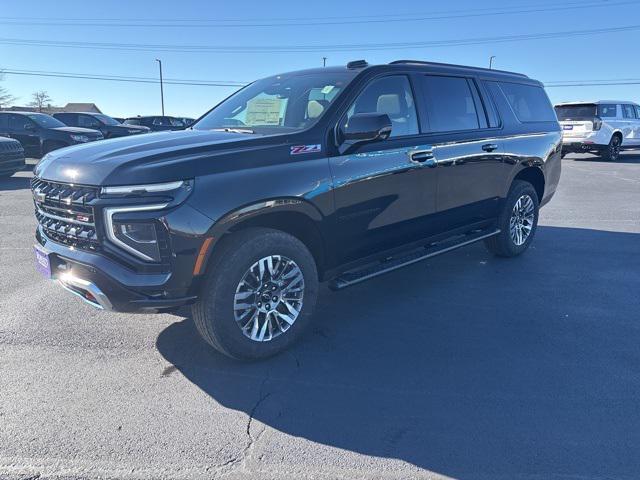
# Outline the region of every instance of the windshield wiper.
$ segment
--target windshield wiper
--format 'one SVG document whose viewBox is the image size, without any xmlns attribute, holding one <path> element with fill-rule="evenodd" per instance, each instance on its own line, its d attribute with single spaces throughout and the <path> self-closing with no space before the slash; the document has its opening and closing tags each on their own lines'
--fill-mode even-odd
<svg viewBox="0 0 640 480">
<path fill-rule="evenodd" d="M 211 130 L 214 131 L 222 131 L 232 133 L 234 133 L 255 134 L 255 131 L 254 131 L 250 129 L 237 128 L 229 127 L 226 127 L 222 128 L 215 128 Z"/>
</svg>

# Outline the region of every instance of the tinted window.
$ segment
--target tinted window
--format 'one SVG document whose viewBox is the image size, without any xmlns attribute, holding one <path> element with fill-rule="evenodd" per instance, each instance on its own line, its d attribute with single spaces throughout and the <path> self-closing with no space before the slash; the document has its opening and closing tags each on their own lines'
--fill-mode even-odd
<svg viewBox="0 0 640 480">
<path fill-rule="evenodd" d="M 618 116 L 617 115 L 617 106 L 614 104 L 599 104 L 598 107 L 598 116 L 601 117 L 609 117 L 609 118 Z"/>
<path fill-rule="evenodd" d="M 591 119 L 596 115 L 597 107 L 595 104 L 574 104 L 570 105 L 563 105 L 555 107 L 558 120 L 586 119 L 585 118 Z M 615 105 L 613 105 L 614 109 L 614 117 L 615 115 Z"/>
<path fill-rule="evenodd" d="M 533 122 L 556 121 L 557 119 L 548 97 L 542 88 L 537 86 L 500 82 L 499 84 L 509 103 L 519 121 L 524 122 Z"/>
<path fill-rule="evenodd" d="M 640 120 L 640 106 L 635 106 L 636 111 L 636 115 Z"/>
<path fill-rule="evenodd" d="M 35 124 L 31 121 L 30 121 L 28 117 L 20 115 L 9 115 L 9 129 L 16 131 L 20 131 L 25 130 L 25 126 L 29 125 L 30 126 L 35 128 Z"/>
<path fill-rule="evenodd" d="M 627 104 L 623 104 L 622 107 L 623 113 L 623 117 L 626 118 L 635 118 L 635 111 L 634 106 Z"/>
<path fill-rule="evenodd" d="M 78 125 L 79 127 L 88 128 L 99 128 L 101 124 L 98 120 L 89 115 L 79 115 L 78 121 Z"/>
<path fill-rule="evenodd" d="M 433 76 L 428 75 L 420 77 L 425 97 L 429 120 L 430 130 L 434 132 L 469 130 L 480 128 L 478 117 L 473 95 L 467 79 L 459 77 Z"/>
<path fill-rule="evenodd" d="M 139 119 L 126 119 L 124 122 L 124 124 L 135 125 L 140 125 L 141 123 Z"/>
<path fill-rule="evenodd" d="M 170 118 L 169 120 L 172 126 L 179 127 L 183 127 L 185 126 L 184 122 L 180 119 L 174 118 Z"/>
<path fill-rule="evenodd" d="M 404 76 L 388 76 L 374 80 L 367 85 L 354 102 L 347 113 L 347 121 L 353 114 L 364 113 L 383 113 L 388 115 L 392 123 L 391 137 L 395 137 L 418 134 L 419 130 L 415 105 L 408 78 Z"/>
<path fill-rule="evenodd" d="M 169 121 L 167 118 L 163 117 L 155 117 L 153 120 L 153 125 L 168 126 L 170 125 Z"/>
<path fill-rule="evenodd" d="M 0 114 L 0 129 L 4 130 L 5 129 L 7 128 L 8 122 L 8 115 L 4 114 Z"/>
</svg>

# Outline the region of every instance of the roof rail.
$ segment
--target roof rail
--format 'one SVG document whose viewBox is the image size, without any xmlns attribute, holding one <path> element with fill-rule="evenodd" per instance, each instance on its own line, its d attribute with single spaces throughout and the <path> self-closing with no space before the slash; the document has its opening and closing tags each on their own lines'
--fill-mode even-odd
<svg viewBox="0 0 640 480">
<path fill-rule="evenodd" d="M 481 67 L 477 67 L 462 65 L 433 62 L 415 60 L 397 60 L 389 63 L 390 65 L 397 64 L 412 64 L 423 65 L 442 66 L 449 67 L 462 68 L 476 70 L 480 70 L 490 72 L 504 73 L 512 75 L 521 76 L 519 77 L 529 78 L 527 75 L 515 72 L 507 71 L 503 70 L 491 69 Z"/>
</svg>

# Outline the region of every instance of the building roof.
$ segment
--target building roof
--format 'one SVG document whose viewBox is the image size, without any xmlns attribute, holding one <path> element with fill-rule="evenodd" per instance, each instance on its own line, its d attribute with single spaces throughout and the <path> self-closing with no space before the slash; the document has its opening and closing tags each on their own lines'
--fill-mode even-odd
<svg viewBox="0 0 640 480">
<path fill-rule="evenodd" d="M 67 103 L 63 108 L 62 106 L 62 111 L 67 112 L 82 112 L 99 113 L 103 112 L 93 103 Z"/>
</svg>

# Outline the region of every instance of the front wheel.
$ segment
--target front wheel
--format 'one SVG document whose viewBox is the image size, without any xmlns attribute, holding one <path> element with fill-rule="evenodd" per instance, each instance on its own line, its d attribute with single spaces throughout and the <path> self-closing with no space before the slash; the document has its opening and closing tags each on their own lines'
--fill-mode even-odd
<svg viewBox="0 0 640 480">
<path fill-rule="evenodd" d="M 209 267 L 199 302 L 192 307 L 192 316 L 197 329 L 205 341 L 222 353 L 236 359 L 252 360 L 269 357 L 286 349 L 298 339 L 310 323 L 318 294 L 318 276 L 314 258 L 303 243 L 289 234 L 276 230 L 257 228 L 236 233 L 220 246 Z"/>
<path fill-rule="evenodd" d="M 539 208 L 538 196 L 533 186 L 528 181 L 516 180 L 513 184 L 498 218 L 498 226 L 500 233 L 485 240 L 485 245 L 490 252 L 498 256 L 507 257 L 517 256 L 525 251 L 532 242 L 537 227 Z"/>
</svg>

